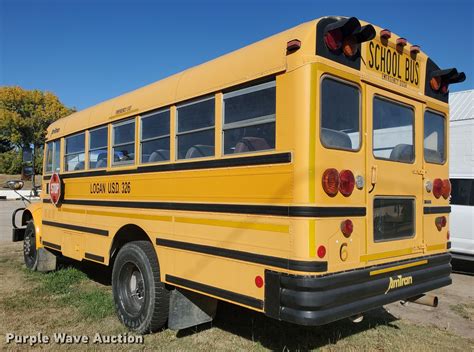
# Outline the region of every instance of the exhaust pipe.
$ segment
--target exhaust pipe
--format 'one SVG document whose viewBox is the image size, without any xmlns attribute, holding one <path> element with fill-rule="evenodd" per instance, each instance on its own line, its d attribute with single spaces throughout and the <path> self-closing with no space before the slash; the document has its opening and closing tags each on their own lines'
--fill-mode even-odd
<svg viewBox="0 0 474 352">
<path fill-rule="evenodd" d="M 433 307 L 437 307 L 438 305 L 438 297 L 433 295 L 422 294 L 406 299 L 405 301 L 401 301 L 400 303 L 405 306 L 410 302 L 414 303 L 428 306 Z"/>
<path fill-rule="evenodd" d="M 359 314 L 357 314 L 348 318 L 352 323 L 359 323 L 363 321 L 364 317 L 365 316 L 361 313 Z"/>
</svg>

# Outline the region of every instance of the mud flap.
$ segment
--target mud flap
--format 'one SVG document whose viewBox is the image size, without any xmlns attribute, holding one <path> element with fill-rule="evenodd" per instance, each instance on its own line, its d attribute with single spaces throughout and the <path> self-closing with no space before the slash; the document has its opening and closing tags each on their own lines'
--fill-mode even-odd
<svg viewBox="0 0 474 352">
<path fill-rule="evenodd" d="M 44 248 L 39 248 L 37 251 L 38 258 L 37 259 L 37 265 L 36 270 L 41 272 L 45 272 L 52 271 L 56 269 L 57 259 L 56 255 L 55 255 L 46 249 Z"/>
<path fill-rule="evenodd" d="M 23 241 L 24 239 L 25 232 L 26 228 L 24 227 L 20 228 L 13 228 L 12 231 L 12 242 L 16 242 Z"/>
<path fill-rule="evenodd" d="M 215 316 L 217 305 L 217 300 L 197 293 L 179 288 L 177 288 L 171 292 L 168 324 L 168 328 L 172 330 L 180 330 L 212 321 Z"/>
</svg>

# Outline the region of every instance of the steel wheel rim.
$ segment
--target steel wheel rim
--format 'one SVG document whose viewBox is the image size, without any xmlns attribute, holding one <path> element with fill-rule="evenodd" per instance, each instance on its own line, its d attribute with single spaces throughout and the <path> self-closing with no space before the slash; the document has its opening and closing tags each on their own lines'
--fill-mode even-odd
<svg viewBox="0 0 474 352">
<path fill-rule="evenodd" d="M 125 311 L 129 314 L 135 316 L 141 312 L 145 305 L 146 298 L 145 281 L 142 273 L 138 266 L 131 262 L 127 262 L 122 267 L 119 276 L 119 295 L 120 301 Z"/>
</svg>

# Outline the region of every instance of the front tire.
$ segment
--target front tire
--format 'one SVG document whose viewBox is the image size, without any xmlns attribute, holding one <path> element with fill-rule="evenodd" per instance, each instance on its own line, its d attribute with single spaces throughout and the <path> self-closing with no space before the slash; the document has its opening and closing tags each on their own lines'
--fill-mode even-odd
<svg viewBox="0 0 474 352">
<path fill-rule="evenodd" d="M 118 316 L 122 323 L 130 329 L 142 334 L 156 331 L 161 328 L 166 324 L 168 316 L 170 293 L 166 288 L 164 283 L 160 281 L 160 272 L 159 265 L 155 250 L 151 243 L 147 241 L 135 241 L 126 244 L 120 250 L 115 260 L 112 275 L 112 289 L 116 308 Z"/>
<path fill-rule="evenodd" d="M 23 243 L 23 247 L 24 261 L 27 268 L 33 271 L 36 271 L 38 263 L 38 254 L 36 246 L 36 238 L 35 227 L 33 221 L 29 221 L 26 226 L 24 239 Z"/>
</svg>

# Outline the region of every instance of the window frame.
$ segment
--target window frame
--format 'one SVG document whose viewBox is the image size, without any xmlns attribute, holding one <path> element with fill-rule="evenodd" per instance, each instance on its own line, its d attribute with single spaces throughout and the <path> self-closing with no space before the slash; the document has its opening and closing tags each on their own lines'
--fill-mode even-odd
<svg viewBox="0 0 474 352">
<path fill-rule="evenodd" d="M 131 117 L 123 120 L 116 121 L 111 123 L 111 146 L 110 151 L 111 155 L 110 158 L 110 165 L 113 167 L 122 166 L 126 166 L 135 165 L 137 159 L 136 156 L 136 117 Z M 134 127 L 133 142 L 131 142 L 116 144 L 114 143 L 115 133 L 115 127 L 126 125 L 133 123 Z M 115 160 L 115 148 L 121 146 L 129 145 L 133 143 L 134 149 L 133 147 L 134 153 L 134 159 L 132 160 L 118 161 L 117 163 Z"/>
<path fill-rule="evenodd" d="M 424 162 L 431 164 L 438 165 L 445 165 L 447 161 L 447 154 L 448 134 L 447 128 L 448 130 L 447 122 L 447 118 L 445 114 L 441 112 L 429 108 L 425 108 L 423 114 L 423 158 Z M 425 157 L 425 143 L 424 145 L 425 137 L 425 113 L 430 112 L 439 116 L 443 118 L 444 124 L 444 140 L 443 161 L 444 162 L 440 163 L 429 161 L 427 161 Z"/>
<path fill-rule="evenodd" d="M 82 171 L 86 170 L 86 132 L 84 129 L 83 131 L 69 135 L 64 137 L 64 153 L 63 157 L 64 167 L 64 172 L 75 172 Z M 81 135 L 82 134 L 83 135 L 84 147 L 82 151 L 82 152 L 69 153 L 65 152 L 67 151 L 67 140 L 70 138 Z M 71 155 L 81 155 L 79 154 L 84 154 L 84 166 L 82 169 L 76 170 L 68 170 L 67 167 L 67 157 Z"/>
<path fill-rule="evenodd" d="M 373 158 L 379 160 L 392 162 L 396 162 L 406 164 L 410 164 L 412 165 L 416 163 L 416 157 L 417 159 L 416 150 L 416 106 L 412 105 L 389 98 L 380 94 L 374 94 L 372 97 L 372 117 L 371 125 L 372 131 L 372 146 L 371 146 Z M 395 160 L 388 158 L 377 157 L 374 153 L 374 131 L 375 133 L 374 124 L 374 102 L 376 98 L 387 101 L 396 105 L 403 106 L 409 108 L 412 112 L 412 135 L 413 159 L 408 162 L 399 160 Z"/>
<path fill-rule="evenodd" d="M 319 140 L 322 147 L 326 149 L 338 150 L 351 152 L 358 153 L 362 148 L 363 142 L 363 138 L 362 127 L 363 129 L 362 120 L 362 87 L 356 82 L 341 78 L 331 74 L 328 73 L 321 75 L 319 83 L 319 132 Z M 359 95 L 358 107 L 359 115 L 358 119 L 359 133 L 359 145 L 357 149 L 351 149 L 339 147 L 338 148 L 334 147 L 326 146 L 322 139 L 322 111 L 323 103 L 322 84 L 325 79 L 331 79 L 340 83 L 357 88 Z"/>
<path fill-rule="evenodd" d="M 231 153 L 225 154 L 225 131 L 239 128 L 256 126 L 271 123 L 275 123 L 275 147 L 273 148 L 263 150 L 249 151 L 238 153 L 238 155 L 245 154 L 265 152 L 276 150 L 276 138 L 277 134 L 276 129 L 276 104 L 277 100 L 276 83 L 276 79 L 275 77 L 269 81 L 226 92 L 221 95 L 221 106 L 222 110 L 221 115 L 221 121 L 222 125 L 221 130 L 221 152 L 222 156 L 228 156 L 237 155 Z M 235 122 L 227 123 L 225 121 L 225 99 L 247 94 L 267 89 L 275 87 L 275 113 L 272 115 L 267 115 Z M 273 118 L 269 118 L 269 116 L 273 116 Z"/>
<path fill-rule="evenodd" d="M 61 154 L 59 157 L 59 162 L 58 169 L 60 170 L 54 170 L 54 165 L 56 149 L 56 143 L 59 143 L 59 153 L 61 153 L 61 138 L 56 139 L 45 142 L 46 146 L 44 156 L 44 174 L 47 175 L 52 175 L 53 173 L 60 172 L 61 170 Z M 52 156 L 51 171 L 47 171 L 47 162 L 48 144 L 50 144 L 50 142 L 53 147 Z"/>
<path fill-rule="evenodd" d="M 172 127 L 171 122 L 172 118 L 171 117 L 171 106 L 164 108 L 157 109 L 151 112 L 148 112 L 140 117 L 139 146 L 139 164 L 164 163 L 171 161 L 171 131 Z M 170 156 L 168 160 L 157 161 L 153 162 L 142 162 L 143 143 L 159 140 L 169 138 L 169 144 Z M 164 112 L 169 112 L 169 133 L 166 135 L 161 135 L 154 137 L 143 139 L 143 120 L 151 117 Z"/>
<path fill-rule="evenodd" d="M 100 170 L 105 169 L 108 167 L 109 163 L 109 147 L 108 149 L 109 143 L 109 139 L 108 141 L 109 133 L 109 125 L 107 124 L 108 125 L 104 125 L 93 128 L 89 130 L 87 130 L 88 136 L 88 163 L 87 161 L 88 170 Z M 104 147 L 91 148 L 91 135 L 92 134 L 90 133 L 101 129 L 106 129 L 107 133 L 107 138 L 105 148 L 107 151 L 107 164 L 105 167 L 97 168 L 91 168 L 90 163 L 90 158 L 91 152 L 104 149 Z"/>
<path fill-rule="evenodd" d="M 176 120 L 175 127 L 175 161 L 184 160 L 206 159 L 209 158 L 216 158 L 216 143 L 215 139 L 216 133 L 215 134 L 216 125 L 216 121 L 215 117 L 216 111 L 216 98 L 215 94 L 213 94 L 208 96 L 199 98 L 183 103 L 175 105 L 175 122 Z M 200 128 L 183 132 L 179 132 L 179 108 L 183 107 L 197 104 L 208 100 L 214 100 L 214 124 L 209 127 Z M 179 158 L 179 137 L 184 135 L 193 133 L 198 132 L 208 131 L 209 130 L 214 130 L 214 153 L 212 156 L 208 156 L 197 158 L 189 158 L 191 159 L 183 158 Z"/>
</svg>

